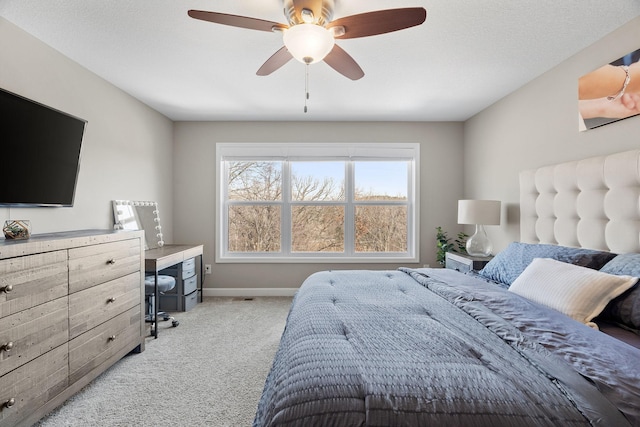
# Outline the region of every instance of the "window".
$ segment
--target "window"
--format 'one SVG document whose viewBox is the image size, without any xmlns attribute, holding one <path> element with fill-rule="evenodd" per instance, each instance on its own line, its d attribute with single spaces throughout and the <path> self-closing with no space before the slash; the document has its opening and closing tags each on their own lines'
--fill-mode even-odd
<svg viewBox="0 0 640 427">
<path fill-rule="evenodd" d="M 217 220 L 217 262 L 378 262 L 417 261 L 418 178 L 419 144 L 232 144 L 218 143 L 216 148 L 219 173 Z"/>
</svg>

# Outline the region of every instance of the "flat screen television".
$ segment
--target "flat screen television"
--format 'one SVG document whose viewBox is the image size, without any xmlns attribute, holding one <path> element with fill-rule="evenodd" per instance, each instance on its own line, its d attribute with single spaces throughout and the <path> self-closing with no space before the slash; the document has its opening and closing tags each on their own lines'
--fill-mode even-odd
<svg viewBox="0 0 640 427">
<path fill-rule="evenodd" d="M 0 88 L 0 143 L 2 159 L 0 163 L 0 205 L 25 207 L 34 206 L 73 206 L 76 187 L 80 164 L 81 150 L 86 121 L 28 99 Z"/>
</svg>

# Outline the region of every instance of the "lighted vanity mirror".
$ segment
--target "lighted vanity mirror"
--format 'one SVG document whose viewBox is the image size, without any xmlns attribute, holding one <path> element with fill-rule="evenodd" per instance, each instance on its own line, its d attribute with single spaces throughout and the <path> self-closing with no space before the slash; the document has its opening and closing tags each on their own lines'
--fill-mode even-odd
<svg viewBox="0 0 640 427">
<path fill-rule="evenodd" d="M 145 249 L 152 249 L 162 247 L 164 243 L 157 202 L 146 201 L 113 200 L 114 224 L 114 229 L 141 230 L 145 230 Z"/>
</svg>

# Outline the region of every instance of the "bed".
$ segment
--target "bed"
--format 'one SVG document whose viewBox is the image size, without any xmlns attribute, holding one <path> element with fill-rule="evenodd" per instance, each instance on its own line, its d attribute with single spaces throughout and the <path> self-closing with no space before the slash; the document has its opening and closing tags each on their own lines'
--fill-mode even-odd
<svg viewBox="0 0 640 427">
<path fill-rule="evenodd" d="M 640 150 L 522 171 L 520 178 L 521 241 L 512 243 L 489 262 L 480 273 L 465 274 L 445 269 L 402 269 L 386 271 L 323 271 L 307 278 L 295 296 L 281 341 L 257 408 L 254 426 L 582 426 L 640 426 L 640 237 Z"/>
</svg>

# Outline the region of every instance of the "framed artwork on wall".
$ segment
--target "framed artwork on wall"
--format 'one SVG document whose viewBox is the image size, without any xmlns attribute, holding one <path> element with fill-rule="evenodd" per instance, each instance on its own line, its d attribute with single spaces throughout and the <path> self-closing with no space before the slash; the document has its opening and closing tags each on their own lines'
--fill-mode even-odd
<svg viewBox="0 0 640 427">
<path fill-rule="evenodd" d="M 579 131 L 585 131 L 640 114 L 640 48 L 619 58 L 614 61 L 580 77 L 578 83 Z"/>
</svg>

